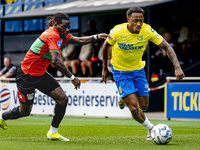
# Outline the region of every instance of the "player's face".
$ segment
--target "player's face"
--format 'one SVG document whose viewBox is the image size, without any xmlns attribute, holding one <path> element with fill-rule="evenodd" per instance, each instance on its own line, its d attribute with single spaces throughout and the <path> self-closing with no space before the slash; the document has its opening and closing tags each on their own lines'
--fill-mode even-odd
<svg viewBox="0 0 200 150">
<path fill-rule="evenodd" d="M 70 21 L 71 20 L 62 20 L 62 23 L 60 24 L 56 24 L 56 26 L 55 26 L 59 32 L 60 33 L 60 37 L 63 38 L 67 36 L 68 35 L 70 26 L 71 26 Z"/>
<path fill-rule="evenodd" d="M 10 59 L 6 58 L 4 60 L 4 65 L 8 68 L 11 64 L 11 63 Z"/>
<path fill-rule="evenodd" d="M 129 23 L 128 28 L 131 33 L 139 33 L 139 31 L 140 31 L 143 24 L 144 18 L 143 13 L 132 13 L 130 17 L 127 18 L 128 22 Z"/>
</svg>

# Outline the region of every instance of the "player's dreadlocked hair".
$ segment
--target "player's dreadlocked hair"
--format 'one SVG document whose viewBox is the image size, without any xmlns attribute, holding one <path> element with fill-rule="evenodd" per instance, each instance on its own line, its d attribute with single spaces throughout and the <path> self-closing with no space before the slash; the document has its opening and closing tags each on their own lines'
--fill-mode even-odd
<svg viewBox="0 0 200 150">
<path fill-rule="evenodd" d="M 126 14 L 128 18 L 129 17 L 130 17 L 132 13 L 143 13 L 144 14 L 145 13 L 143 9 L 139 7 L 132 7 L 128 9 Z"/>
<path fill-rule="evenodd" d="M 51 20 L 44 22 L 47 23 L 48 28 L 49 27 L 54 25 L 54 21 L 55 22 L 59 24 L 62 23 L 63 18 L 65 20 L 70 20 L 68 15 L 66 14 L 61 13 L 57 13 L 55 14 L 53 15 L 55 16 L 49 16 L 45 19 L 47 19 L 51 18 Z"/>
</svg>

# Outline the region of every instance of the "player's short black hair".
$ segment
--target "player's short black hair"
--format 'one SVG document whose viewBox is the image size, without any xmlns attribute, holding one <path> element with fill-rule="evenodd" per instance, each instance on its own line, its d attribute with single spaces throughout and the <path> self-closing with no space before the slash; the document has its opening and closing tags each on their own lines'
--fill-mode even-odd
<svg viewBox="0 0 200 150">
<path fill-rule="evenodd" d="M 56 13 L 55 15 L 54 13 L 53 19 L 54 17 L 54 22 L 58 23 L 58 24 L 62 23 L 62 20 L 69 20 L 69 16 L 66 14 L 60 13 Z"/>
<path fill-rule="evenodd" d="M 144 16 L 144 12 L 145 13 L 143 9 L 139 7 L 132 7 L 128 9 L 126 14 L 128 18 L 129 17 L 130 17 L 132 13 L 142 13 Z"/>
<path fill-rule="evenodd" d="M 53 26 L 55 22 L 56 23 L 58 24 L 62 23 L 62 20 L 70 20 L 68 15 L 66 14 L 61 13 L 57 13 L 55 14 L 53 15 L 55 16 L 49 16 L 45 19 L 49 19 L 49 18 L 52 20 L 46 21 L 46 22 L 48 26 Z"/>
</svg>

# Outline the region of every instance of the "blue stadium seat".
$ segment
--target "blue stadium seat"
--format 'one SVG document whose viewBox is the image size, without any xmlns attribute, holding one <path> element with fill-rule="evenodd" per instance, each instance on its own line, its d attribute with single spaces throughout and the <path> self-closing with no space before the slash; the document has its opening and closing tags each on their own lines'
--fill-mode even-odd
<svg viewBox="0 0 200 150">
<path fill-rule="evenodd" d="M 45 0 L 44 3 L 45 1 L 45 6 L 52 6 L 57 4 L 62 3 L 65 1 L 63 0 Z"/>
<path fill-rule="evenodd" d="M 20 4 L 14 4 L 16 3 L 13 4 L 5 5 L 5 16 L 8 15 L 17 13 L 22 11 L 22 5 Z"/>
<path fill-rule="evenodd" d="M 22 21 L 20 20 L 16 20 L 18 21 L 5 21 L 5 32 L 22 32 Z M 15 4 L 5 5 L 5 16 L 8 15 L 17 13 L 22 11 L 22 6 L 23 5 L 19 4 L 13 3 Z"/>
<path fill-rule="evenodd" d="M 5 5 L 0 5 L 0 17 L 4 16 L 3 15 L 3 6 Z M 1 19 L 0 21 L 0 33 L 1 31 Z"/>
<path fill-rule="evenodd" d="M 26 1 L 24 0 L 16 0 L 15 4 L 16 3 L 24 3 Z"/>
<path fill-rule="evenodd" d="M 0 5 L 0 17 L 4 16 L 3 15 L 3 6 L 5 5 Z"/>
<path fill-rule="evenodd" d="M 43 29 L 43 19 L 33 19 L 29 20 L 24 20 L 24 30 L 25 32 L 32 31 L 42 31 Z M 24 6 L 24 11 L 33 10 L 38 8 L 42 8 L 43 6 L 43 2 L 38 1 L 34 2 L 28 1 L 30 2 L 25 3 Z"/>
</svg>

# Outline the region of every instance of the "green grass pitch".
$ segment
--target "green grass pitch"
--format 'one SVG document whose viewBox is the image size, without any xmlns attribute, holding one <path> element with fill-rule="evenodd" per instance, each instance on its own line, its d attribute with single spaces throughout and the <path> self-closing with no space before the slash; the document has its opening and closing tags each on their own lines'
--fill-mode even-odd
<svg viewBox="0 0 200 150">
<path fill-rule="evenodd" d="M 70 139 L 70 142 L 52 141 L 47 140 L 46 135 L 49 129 L 51 122 L 52 116 L 28 116 L 30 117 L 23 118 L 16 120 L 8 120 L 8 129 L 6 130 L 0 129 L 0 149 L 3 150 L 71 150 L 180 150 L 200 150 L 200 121 L 178 121 L 170 120 L 172 121 L 162 120 L 149 120 L 155 125 L 161 123 L 166 124 L 170 126 L 173 132 L 173 137 L 168 145 L 157 145 L 152 141 L 146 141 L 147 130 L 138 123 L 132 119 L 97 118 L 75 117 L 64 117 L 64 118 L 58 130 L 60 134 Z"/>
</svg>

